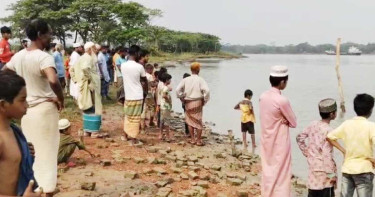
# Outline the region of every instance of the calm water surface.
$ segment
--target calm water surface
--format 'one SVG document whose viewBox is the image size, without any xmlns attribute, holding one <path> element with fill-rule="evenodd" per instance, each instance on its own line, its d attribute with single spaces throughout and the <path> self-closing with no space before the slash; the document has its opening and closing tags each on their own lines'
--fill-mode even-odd
<svg viewBox="0 0 375 197">
<path fill-rule="evenodd" d="M 232 109 L 243 97 L 243 93 L 245 89 L 250 89 L 254 92 L 253 101 L 256 116 L 259 121 L 259 97 L 261 93 L 269 89 L 270 85 L 268 80 L 270 67 L 274 65 L 288 65 L 290 73 L 288 87 L 283 93 L 289 98 L 293 109 L 297 116 L 298 124 L 297 129 L 291 129 L 293 168 L 293 173 L 307 180 L 307 164 L 306 160 L 300 151 L 295 140 L 297 134 L 299 133 L 312 121 L 320 118 L 317 105 L 320 100 L 330 97 L 337 100 L 339 99 L 335 69 L 335 56 L 319 55 L 247 55 L 247 58 L 208 63 L 203 63 L 201 72 L 201 76 L 206 80 L 211 90 L 211 99 L 204 110 L 204 121 L 211 121 L 217 124 L 213 131 L 226 134 L 228 129 L 233 129 L 239 138 L 241 134 L 240 129 L 240 112 Z M 332 127 L 336 127 L 346 119 L 351 118 L 355 116 L 352 102 L 357 93 L 368 93 L 375 96 L 375 56 L 364 56 L 343 56 L 341 59 L 341 69 L 347 112 L 343 118 L 339 118 L 331 123 Z M 189 72 L 189 64 L 184 64 L 168 70 L 173 75 L 172 84 L 176 88 L 184 73 Z M 182 111 L 180 101 L 173 96 L 174 111 Z M 257 143 L 259 144 L 260 125 L 258 120 L 256 124 L 256 131 Z M 342 157 L 335 149 L 335 155 L 338 165 L 341 166 L 342 161 Z M 372 116 L 370 120 L 375 120 Z"/>
</svg>

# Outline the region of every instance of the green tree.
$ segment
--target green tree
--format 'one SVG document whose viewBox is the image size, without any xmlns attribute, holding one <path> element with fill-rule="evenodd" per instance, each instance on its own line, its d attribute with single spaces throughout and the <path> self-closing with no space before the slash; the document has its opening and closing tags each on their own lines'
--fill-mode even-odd
<svg viewBox="0 0 375 197">
<path fill-rule="evenodd" d="M 39 18 L 46 20 L 51 26 L 54 31 L 54 35 L 65 45 L 66 43 L 66 39 L 71 36 L 68 31 L 71 20 L 68 19 L 69 13 L 67 9 L 74 0 L 20 0 L 15 3 L 10 5 L 8 9 L 14 13 L 10 16 L 2 19 L 3 21 L 11 23 L 14 35 L 21 40 L 25 35 L 24 30 L 26 26 L 30 21 L 34 19 Z"/>
<path fill-rule="evenodd" d="M 109 23 L 115 24 L 114 19 L 115 21 L 115 16 L 113 13 L 113 7 L 119 4 L 121 4 L 121 0 L 94 0 L 96 1 L 88 0 L 76 0 L 69 6 L 68 10 L 70 14 L 69 19 L 73 21 L 71 28 L 72 31 L 76 31 L 80 36 L 85 43 L 90 39 L 95 41 L 103 39 L 102 33 L 104 33 L 103 28 L 104 24 Z"/>
</svg>

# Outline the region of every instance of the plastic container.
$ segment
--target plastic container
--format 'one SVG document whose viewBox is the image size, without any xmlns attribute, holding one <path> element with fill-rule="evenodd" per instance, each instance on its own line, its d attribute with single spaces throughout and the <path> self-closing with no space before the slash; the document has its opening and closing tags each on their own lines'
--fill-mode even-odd
<svg viewBox="0 0 375 197">
<path fill-rule="evenodd" d="M 83 114 L 83 123 L 84 131 L 87 132 L 98 132 L 100 131 L 101 123 L 102 123 L 101 119 L 101 115 L 91 114 Z"/>
</svg>

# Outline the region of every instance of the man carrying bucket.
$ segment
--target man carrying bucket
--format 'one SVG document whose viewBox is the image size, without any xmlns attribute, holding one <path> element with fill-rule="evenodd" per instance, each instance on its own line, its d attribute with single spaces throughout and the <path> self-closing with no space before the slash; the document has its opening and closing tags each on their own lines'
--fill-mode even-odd
<svg viewBox="0 0 375 197">
<path fill-rule="evenodd" d="M 78 103 L 79 109 L 83 110 L 84 116 L 84 122 L 85 136 L 89 136 L 91 134 L 88 132 L 96 132 L 91 135 L 92 138 L 96 138 L 99 137 L 98 130 L 99 132 L 101 121 L 102 108 L 101 95 L 100 96 L 101 88 L 101 82 L 97 66 L 96 65 L 97 60 L 96 53 L 96 48 L 94 42 L 89 42 L 84 45 L 85 53 L 86 54 L 82 55 L 75 66 L 74 78 L 78 84 L 79 90 Z M 87 120 L 92 118 L 96 119 L 100 119 L 96 122 L 100 124 L 95 127 L 86 128 L 86 124 Z"/>
</svg>

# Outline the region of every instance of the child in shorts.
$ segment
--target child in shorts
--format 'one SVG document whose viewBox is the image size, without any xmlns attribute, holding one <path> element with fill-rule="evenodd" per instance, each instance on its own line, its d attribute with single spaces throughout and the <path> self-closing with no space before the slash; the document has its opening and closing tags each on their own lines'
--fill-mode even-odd
<svg viewBox="0 0 375 197">
<path fill-rule="evenodd" d="M 239 110 L 241 110 L 242 114 L 241 119 L 241 129 L 243 136 L 243 141 L 244 147 L 245 149 L 249 146 L 248 145 L 246 138 L 246 132 L 247 132 L 251 135 L 252 145 L 253 151 L 256 147 L 255 138 L 255 128 L 254 130 L 255 117 L 251 100 L 253 93 L 253 92 L 249 89 L 245 91 L 244 95 L 244 99 L 237 104 L 234 108 L 234 109 Z"/>
</svg>

